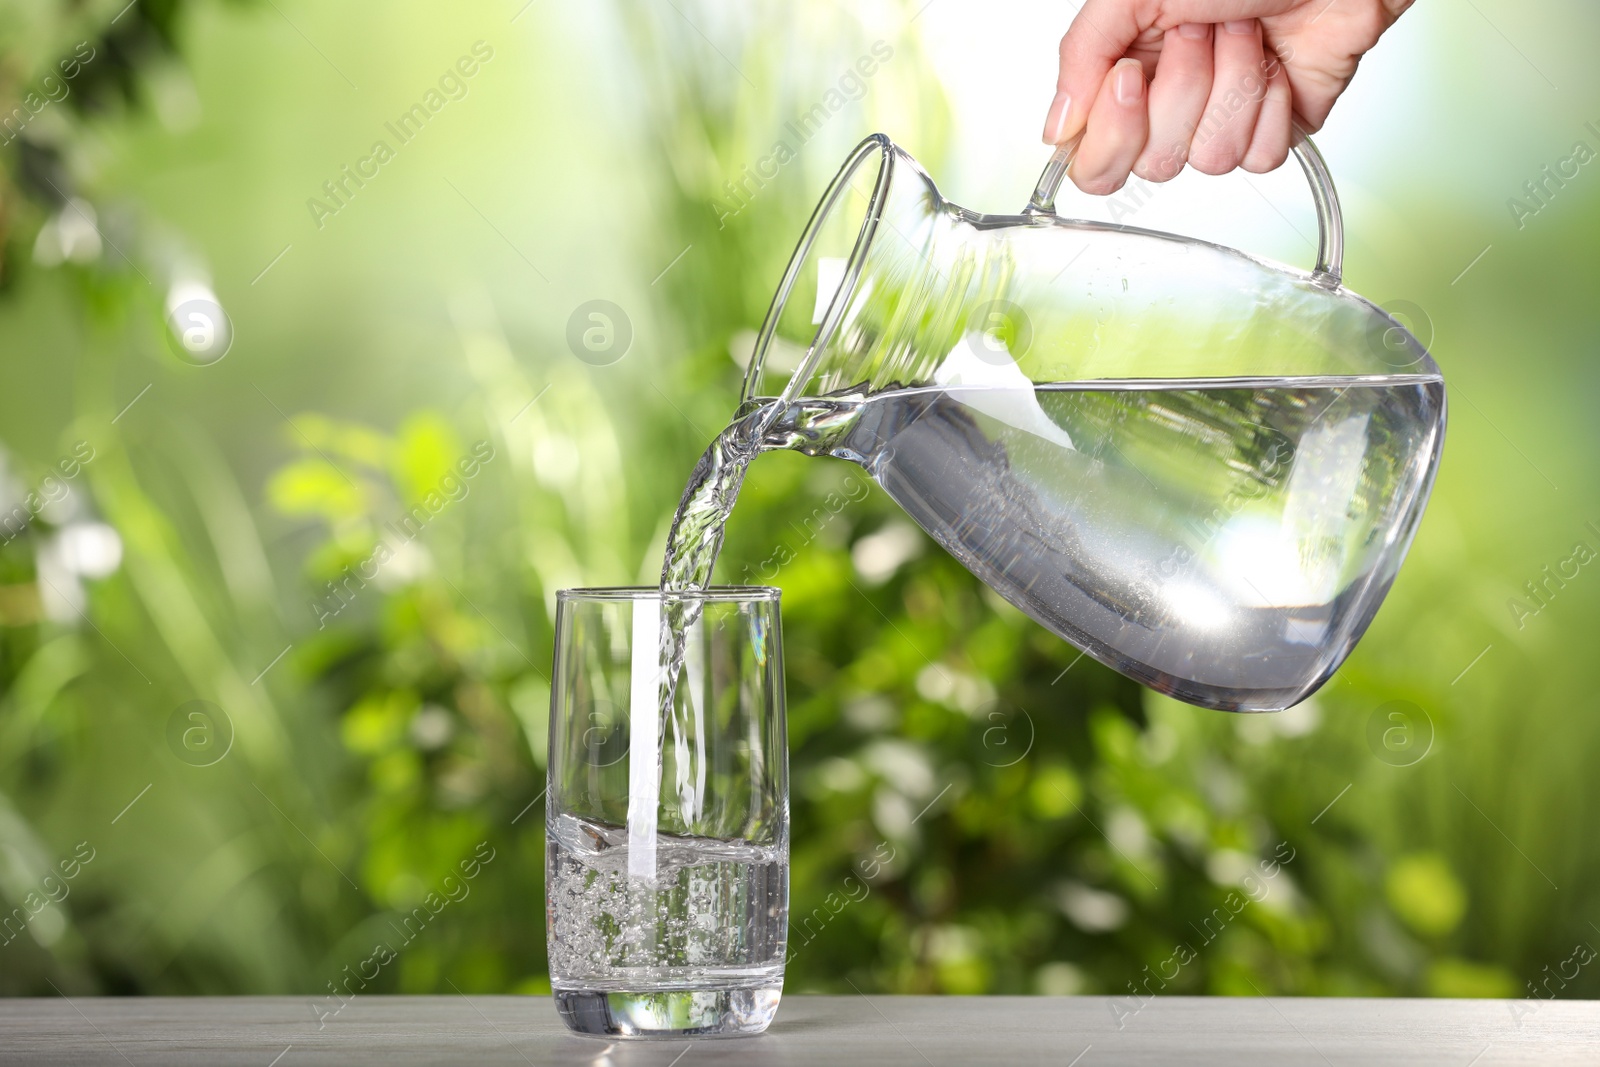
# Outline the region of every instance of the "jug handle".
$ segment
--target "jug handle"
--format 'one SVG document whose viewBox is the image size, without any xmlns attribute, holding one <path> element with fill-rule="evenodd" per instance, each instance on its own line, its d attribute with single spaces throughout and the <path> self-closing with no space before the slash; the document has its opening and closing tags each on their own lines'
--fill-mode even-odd
<svg viewBox="0 0 1600 1067">
<path fill-rule="evenodd" d="M 1310 185 L 1318 219 L 1319 241 L 1316 265 L 1312 273 L 1313 281 L 1327 288 L 1338 288 L 1342 275 L 1343 237 L 1342 215 L 1336 190 L 1324 159 L 1306 132 L 1296 123 L 1292 150 Z M 1039 180 L 1024 214 L 1055 217 L 1055 197 L 1079 146 L 1081 134 L 1056 147 Z"/>
</svg>

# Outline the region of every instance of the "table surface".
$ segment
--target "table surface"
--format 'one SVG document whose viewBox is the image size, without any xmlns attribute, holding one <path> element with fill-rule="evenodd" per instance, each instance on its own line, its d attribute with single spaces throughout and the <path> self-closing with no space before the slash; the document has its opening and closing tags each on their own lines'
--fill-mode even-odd
<svg viewBox="0 0 1600 1067">
<path fill-rule="evenodd" d="M 317 1064 L 470 1064 L 521 1067 L 580 1064 L 596 1067 L 697 1067 L 708 1064 L 863 1064 L 923 1067 L 979 1063 L 1094 1067 L 1101 1064 L 1379 1064 L 1435 1064 L 1470 1067 L 1504 1064 L 1600 1063 L 1600 1001 L 1552 1001 L 1158 997 L 1143 1003 L 1099 997 L 1014 997 L 786 996 L 768 1034 L 745 1039 L 610 1042 L 567 1034 L 548 997 L 464 996 L 444 997 L 357 996 L 319 1029 L 310 998 L 64 998 L 0 1000 L 0 1063 L 144 1065 L 220 1064 L 283 1067 Z"/>
</svg>

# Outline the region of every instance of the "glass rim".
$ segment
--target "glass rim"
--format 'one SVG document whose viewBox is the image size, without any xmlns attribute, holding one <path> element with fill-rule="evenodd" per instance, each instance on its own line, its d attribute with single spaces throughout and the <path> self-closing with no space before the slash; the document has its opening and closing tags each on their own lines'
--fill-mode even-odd
<svg viewBox="0 0 1600 1067">
<path fill-rule="evenodd" d="M 781 589 L 771 586 L 726 585 L 697 589 L 676 590 L 665 592 L 654 586 L 582 587 L 557 590 L 557 602 L 610 602 L 669 599 L 721 603 L 739 603 L 778 602 L 781 596 Z"/>
</svg>

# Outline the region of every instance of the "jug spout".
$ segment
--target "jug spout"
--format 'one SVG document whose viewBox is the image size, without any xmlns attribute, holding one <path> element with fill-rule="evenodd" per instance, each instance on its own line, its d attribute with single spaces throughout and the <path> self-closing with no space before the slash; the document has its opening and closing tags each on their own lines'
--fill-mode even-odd
<svg viewBox="0 0 1600 1067">
<path fill-rule="evenodd" d="M 788 400 L 858 388 L 874 389 L 928 380 L 964 323 L 975 295 L 1003 289 L 1005 268 L 967 221 L 971 214 L 944 201 L 933 182 L 912 157 L 879 133 L 863 141 L 847 160 L 814 213 L 760 331 L 745 382 L 744 399 L 772 394 L 761 387 L 767 369 L 791 373 L 781 395 Z M 792 357 L 787 366 L 772 367 L 768 361 L 785 353 Z"/>
</svg>

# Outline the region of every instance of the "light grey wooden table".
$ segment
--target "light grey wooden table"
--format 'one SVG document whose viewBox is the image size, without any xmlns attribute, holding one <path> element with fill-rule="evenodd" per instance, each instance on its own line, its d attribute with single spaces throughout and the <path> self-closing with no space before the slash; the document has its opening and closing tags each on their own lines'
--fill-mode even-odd
<svg viewBox="0 0 1600 1067">
<path fill-rule="evenodd" d="M 1494 1064 L 1600 1064 L 1600 1002 L 1540 1002 L 1345 999 L 1160 997 L 1120 1020 L 1108 998 L 821 996 L 787 996 L 769 1034 L 753 1038 L 612 1043 L 567 1035 L 546 996 L 361 997 L 319 1028 L 308 998 L 61 998 L 0 1001 L 0 1063 L 292 1067 L 314 1064 L 364 1065 L 461 1064 L 525 1067 L 582 1064 L 598 1067 L 698 1067 L 709 1064 L 862 1064 L 925 1067 L 965 1064 L 1016 1064 L 1091 1067 L 1106 1064 L 1262 1065 L 1417 1064 L 1482 1067 Z"/>
</svg>

